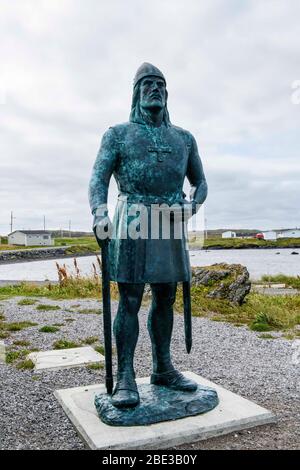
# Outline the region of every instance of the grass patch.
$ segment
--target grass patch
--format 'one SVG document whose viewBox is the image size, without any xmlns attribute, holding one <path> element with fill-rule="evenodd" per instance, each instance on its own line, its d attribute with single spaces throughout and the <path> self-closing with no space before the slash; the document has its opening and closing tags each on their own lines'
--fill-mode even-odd
<svg viewBox="0 0 300 470">
<path fill-rule="evenodd" d="M 6 319 L 4 314 L 0 313 L 0 321 L 4 321 Z"/>
<path fill-rule="evenodd" d="M 78 245 L 84 245 L 88 246 L 91 245 L 96 247 L 98 246 L 94 236 L 90 235 L 92 236 L 74 237 L 63 237 L 55 238 L 55 246 Z"/>
<path fill-rule="evenodd" d="M 104 346 L 100 345 L 96 345 L 98 346 L 94 346 L 95 351 L 103 355 L 105 355 L 105 351 Z"/>
<path fill-rule="evenodd" d="M 9 364 L 13 363 L 15 360 L 19 359 L 20 355 L 21 355 L 21 351 L 10 351 L 6 353 L 6 363 Z"/>
<path fill-rule="evenodd" d="M 3 331 L 0 330 L 0 339 L 5 339 L 9 337 L 10 337 L 10 333 Z"/>
<path fill-rule="evenodd" d="M 66 318 L 65 321 L 68 322 L 73 322 L 76 320 L 72 318 Z"/>
<path fill-rule="evenodd" d="M 78 313 L 83 314 L 101 314 L 102 312 L 100 308 L 96 309 L 84 309 L 78 310 Z"/>
<path fill-rule="evenodd" d="M 13 344 L 17 346 L 23 346 L 25 347 L 30 345 L 30 341 L 22 340 L 16 340 L 12 342 L 14 343 Z"/>
<path fill-rule="evenodd" d="M 40 311 L 47 311 L 60 310 L 61 308 L 61 307 L 57 305 L 41 304 L 37 306 L 36 309 Z"/>
<path fill-rule="evenodd" d="M 26 298 L 21 300 L 18 303 L 18 305 L 22 306 L 26 306 L 33 305 L 37 303 L 37 300 L 36 299 Z"/>
<path fill-rule="evenodd" d="M 288 340 L 292 340 L 296 339 L 297 336 L 293 333 L 285 333 L 287 334 L 283 335 L 283 338 Z"/>
<path fill-rule="evenodd" d="M 25 321 L 21 322 L 19 322 L 5 323 L 1 324 L 3 325 L 4 325 L 3 329 L 14 332 L 23 330 L 23 329 L 38 325 L 38 323 L 34 323 L 29 321 Z M 0 324 L 0 329 L 1 327 L 1 325 Z"/>
<path fill-rule="evenodd" d="M 17 369 L 22 370 L 32 370 L 34 367 L 34 363 L 29 359 L 21 361 L 16 365 L 16 367 Z"/>
<path fill-rule="evenodd" d="M 224 317 L 217 315 L 216 315 L 212 317 L 211 320 L 217 322 L 223 322 L 225 321 Z"/>
<path fill-rule="evenodd" d="M 54 326 L 46 325 L 42 327 L 39 330 L 39 332 L 46 333 L 55 333 L 60 330 L 60 328 L 53 325 Z"/>
<path fill-rule="evenodd" d="M 269 283 L 275 283 L 284 284 L 295 289 L 300 289 L 300 276 L 288 276 L 281 274 L 273 276 L 267 275 L 263 275 L 261 279 L 261 281 Z"/>
<path fill-rule="evenodd" d="M 74 245 L 66 249 L 65 253 L 69 255 L 76 255 L 80 254 L 81 255 L 87 253 L 97 253 L 99 252 L 99 248 L 97 244 L 95 243 L 96 244 L 82 245 Z"/>
<path fill-rule="evenodd" d="M 105 366 L 101 363 L 97 362 L 98 363 L 91 363 L 86 366 L 88 369 L 95 370 L 103 369 L 104 367 Z"/>
<path fill-rule="evenodd" d="M 74 341 L 70 341 L 66 339 L 61 339 L 56 341 L 53 344 L 53 348 L 56 349 L 66 349 L 79 347 L 82 345 Z"/>
<path fill-rule="evenodd" d="M 100 299 L 101 293 L 101 287 L 100 282 L 96 282 L 93 278 L 84 278 L 80 279 L 70 279 L 60 284 L 52 284 L 42 285 L 26 282 L 16 285 L 0 286 L 0 300 L 5 300 L 14 296 L 43 297 L 55 300 L 65 299 L 88 298 L 96 298 Z"/>
<path fill-rule="evenodd" d="M 63 323 L 54 323 L 53 326 L 56 327 L 62 327 L 66 325 Z"/>
<path fill-rule="evenodd" d="M 241 325 L 247 325 L 255 331 L 286 330 L 292 329 L 300 324 L 300 295 L 291 295 L 269 296 L 258 293 L 251 293 L 246 297 L 246 301 L 241 306 L 233 305 L 228 300 L 212 299 L 206 297 L 209 287 L 202 286 L 192 286 L 191 290 L 192 310 L 194 316 L 204 316 L 211 317 L 212 311 L 214 315 L 211 319 L 215 321 L 223 321 Z M 179 287 L 175 305 L 176 311 L 183 313 L 182 291 L 181 287 Z"/>
<path fill-rule="evenodd" d="M 94 336 L 90 336 L 92 337 L 88 337 L 82 340 L 83 345 L 84 344 L 88 344 L 89 345 L 94 344 L 97 340 L 98 342 L 98 337 Z"/>
<path fill-rule="evenodd" d="M 6 354 L 6 362 L 7 364 L 11 364 L 18 360 L 19 359 L 25 360 L 27 355 L 31 352 L 33 352 L 33 350 L 25 349 L 21 349 L 23 350 L 9 350 Z"/>
<path fill-rule="evenodd" d="M 277 339 L 276 337 L 271 334 L 265 333 L 264 333 L 260 335 L 259 334 L 259 338 L 264 339 Z"/>
<path fill-rule="evenodd" d="M 210 237 L 204 241 L 204 245 L 202 240 L 190 238 L 189 245 L 190 249 L 196 248 L 200 248 L 204 246 L 204 249 L 215 248 L 233 249 L 252 248 L 300 248 L 300 239 L 292 238 L 288 239 L 277 239 L 276 241 L 255 239 L 256 238 L 246 239 L 242 239 L 238 238 L 232 239 L 224 239 L 220 237 Z"/>
</svg>

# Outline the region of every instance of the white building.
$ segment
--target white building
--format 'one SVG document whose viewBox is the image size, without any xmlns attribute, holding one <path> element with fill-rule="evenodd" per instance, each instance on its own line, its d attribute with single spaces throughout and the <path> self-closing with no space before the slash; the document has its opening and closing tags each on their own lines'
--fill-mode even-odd
<svg viewBox="0 0 300 470">
<path fill-rule="evenodd" d="M 265 231 L 267 232 L 262 232 L 263 234 L 264 240 L 277 240 L 277 233 L 274 231 Z"/>
<path fill-rule="evenodd" d="M 236 238 L 236 233 L 232 231 L 226 231 L 222 233 L 222 238 Z"/>
<path fill-rule="evenodd" d="M 54 239 L 52 239 L 50 232 L 34 230 L 20 230 L 12 232 L 8 236 L 8 244 L 12 245 L 27 246 L 49 246 L 54 245 Z"/>
<path fill-rule="evenodd" d="M 291 229 L 289 230 L 285 230 L 278 234 L 278 238 L 300 238 L 300 229 Z"/>
</svg>

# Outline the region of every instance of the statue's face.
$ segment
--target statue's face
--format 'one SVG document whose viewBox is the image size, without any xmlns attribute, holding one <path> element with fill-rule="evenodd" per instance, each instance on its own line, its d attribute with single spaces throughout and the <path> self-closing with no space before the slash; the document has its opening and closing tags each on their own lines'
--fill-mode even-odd
<svg viewBox="0 0 300 470">
<path fill-rule="evenodd" d="M 165 107 L 166 101 L 166 88 L 164 80 L 158 77 L 154 76 L 149 76 L 141 80 L 140 89 L 140 104 L 142 108 L 154 109 L 157 108 L 161 109 Z"/>
</svg>

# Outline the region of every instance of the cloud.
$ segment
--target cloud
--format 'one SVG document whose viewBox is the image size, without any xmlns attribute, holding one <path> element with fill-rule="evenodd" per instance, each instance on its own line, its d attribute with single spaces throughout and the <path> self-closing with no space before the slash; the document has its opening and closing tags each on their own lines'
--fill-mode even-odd
<svg viewBox="0 0 300 470">
<path fill-rule="evenodd" d="M 0 198 L 0 233 L 8 233 L 10 210 L 16 215 L 15 228 L 40 228 L 45 214 L 48 228 L 66 228 L 71 218 L 73 228 L 90 230 L 91 219 L 87 196 L 87 189 L 92 166 L 104 131 L 111 125 L 128 120 L 130 107 L 133 77 L 139 64 L 147 60 L 161 68 L 167 77 L 171 122 L 190 130 L 196 137 L 209 185 L 209 194 L 205 209 L 209 228 L 224 226 L 268 228 L 299 225 L 300 176 L 298 127 L 300 107 L 291 103 L 292 83 L 300 78 L 298 54 L 298 22 L 300 7 L 298 0 L 286 2 L 264 0 L 260 2 L 229 0 L 213 0 L 209 2 L 171 0 L 146 2 L 136 0 L 101 2 L 94 0 L 8 1 L 1 2 L 0 29 L 0 48 L 3 70 L 0 80 L 1 95 L 0 114 L 0 169 L 1 175 Z M 117 188 L 113 182 L 109 202 L 114 203 Z"/>
</svg>

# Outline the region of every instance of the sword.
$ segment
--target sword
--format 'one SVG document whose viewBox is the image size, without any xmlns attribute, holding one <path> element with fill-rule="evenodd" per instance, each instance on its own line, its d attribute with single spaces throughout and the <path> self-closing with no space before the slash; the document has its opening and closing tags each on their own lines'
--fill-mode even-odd
<svg viewBox="0 0 300 470">
<path fill-rule="evenodd" d="M 184 320 L 185 338 L 186 350 L 188 354 L 190 353 L 192 345 L 192 331 L 191 310 L 191 302 L 190 285 L 190 281 L 186 281 L 182 283 L 183 287 L 183 291 L 184 313 Z"/>
<path fill-rule="evenodd" d="M 183 292 L 184 314 L 184 320 L 185 340 L 186 350 L 189 355 L 192 347 L 192 332 L 191 309 L 191 298 L 190 285 L 190 281 L 182 281 Z M 188 219 L 192 216 L 190 203 L 185 206 L 183 203 L 183 219 L 182 217 L 183 230 L 184 236 L 185 234 L 186 244 L 188 239 L 187 224 Z M 184 200 L 185 205 L 188 202 Z"/>
<path fill-rule="evenodd" d="M 105 379 L 107 394 L 111 395 L 113 388 L 112 358 L 112 350 L 111 327 L 111 312 L 110 289 L 109 261 L 108 256 L 108 246 L 109 242 L 108 239 L 101 240 L 97 237 L 96 230 L 94 230 L 95 236 L 98 244 L 101 250 L 102 278 L 102 291 L 103 313 L 104 340 L 105 356 L 105 363 L 106 375 Z"/>
</svg>

